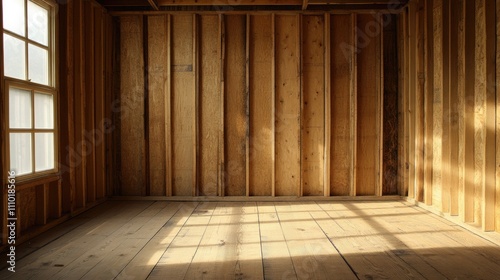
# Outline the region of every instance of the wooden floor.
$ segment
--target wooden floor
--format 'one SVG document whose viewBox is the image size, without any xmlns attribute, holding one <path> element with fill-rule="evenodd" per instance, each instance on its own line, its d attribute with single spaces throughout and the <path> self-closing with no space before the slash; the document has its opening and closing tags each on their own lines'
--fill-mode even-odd
<svg viewBox="0 0 500 280">
<path fill-rule="evenodd" d="M 246 202 L 185 202 L 109 201 L 61 225 L 18 249 L 19 253 L 33 251 L 17 261 L 15 274 L 2 269 L 0 278 L 33 279 L 326 279 L 500 279 L 500 247 L 446 220 L 403 202 Z"/>
</svg>

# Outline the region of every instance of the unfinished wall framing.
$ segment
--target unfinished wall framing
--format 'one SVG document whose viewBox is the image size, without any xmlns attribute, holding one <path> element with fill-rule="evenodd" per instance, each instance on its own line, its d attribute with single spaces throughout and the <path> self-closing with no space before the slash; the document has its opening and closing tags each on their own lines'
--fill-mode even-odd
<svg viewBox="0 0 500 280">
<path fill-rule="evenodd" d="M 394 30 L 384 37 L 384 29 L 395 26 L 396 17 L 361 13 L 340 14 L 291 12 L 287 13 L 192 13 L 141 15 L 122 15 L 117 17 L 120 40 L 116 42 L 119 53 L 119 98 L 127 110 L 119 113 L 120 123 L 119 137 L 120 145 L 116 195 L 145 196 L 378 196 L 397 193 L 397 175 L 392 172 L 384 175 L 382 159 L 384 145 L 397 147 L 397 139 L 389 131 L 397 131 L 397 125 L 384 127 L 391 137 L 383 138 L 384 100 L 388 100 L 388 106 L 397 107 L 397 73 L 392 73 L 392 90 L 384 90 L 384 53 L 396 49 L 389 43 L 386 50 L 383 41 L 394 42 L 397 35 Z M 397 150 L 388 161 L 397 170 Z M 397 66 L 397 59 L 386 60 L 390 70 Z M 392 123 L 397 123 L 397 116 L 391 116 Z"/>
<path fill-rule="evenodd" d="M 400 96 L 404 100 L 415 100 L 405 105 L 403 119 L 410 119 L 405 124 L 405 133 L 414 135 L 399 146 L 407 150 L 402 160 L 410 170 L 415 170 L 415 175 L 402 178 L 404 186 L 408 186 L 407 192 L 402 192 L 410 198 L 428 205 L 431 210 L 451 216 L 457 216 L 460 221 L 480 227 L 485 231 L 500 231 L 500 168 L 498 118 L 498 68 L 500 50 L 498 46 L 500 12 L 500 1 L 462 0 L 458 1 L 440 0 L 431 1 L 412 0 L 401 16 L 410 20 L 400 22 L 399 29 L 408 36 L 407 44 L 400 46 L 401 68 L 408 72 Z"/>
</svg>

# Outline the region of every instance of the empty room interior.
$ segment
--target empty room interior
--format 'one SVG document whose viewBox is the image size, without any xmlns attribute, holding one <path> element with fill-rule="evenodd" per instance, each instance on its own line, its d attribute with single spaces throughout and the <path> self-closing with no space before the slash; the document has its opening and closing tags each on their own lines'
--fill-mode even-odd
<svg viewBox="0 0 500 280">
<path fill-rule="evenodd" d="M 500 0 L 14 0 L 2 0 L 0 16 L 2 27 L 0 81 L 0 165 L 2 181 L 0 255 L 0 279 L 500 279 Z"/>
</svg>

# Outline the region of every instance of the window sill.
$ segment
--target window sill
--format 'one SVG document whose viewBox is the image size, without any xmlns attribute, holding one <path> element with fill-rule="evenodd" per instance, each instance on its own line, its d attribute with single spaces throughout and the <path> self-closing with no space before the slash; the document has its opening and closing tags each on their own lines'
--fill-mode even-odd
<svg viewBox="0 0 500 280">
<path fill-rule="evenodd" d="M 24 189 L 30 188 L 36 186 L 51 183 L 57 181 L 61 179 L 60 175 L 56 173 L 50 173 L 52 174 L 43 175 L 33 178 L 33 177 L 22 179 L 24 178 L 17 179 L 16 177 L 15 187 L 16 185 L 16 191 L 20 191 Z M 4 187 L 4 191 L 7 190 L 7 185 L 9 184 L 5 184 Z"/>
</svg>

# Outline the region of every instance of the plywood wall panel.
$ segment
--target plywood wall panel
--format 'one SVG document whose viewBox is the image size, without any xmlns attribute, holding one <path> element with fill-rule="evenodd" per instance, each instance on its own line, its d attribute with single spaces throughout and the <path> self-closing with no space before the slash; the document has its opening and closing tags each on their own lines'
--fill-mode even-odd
<svg viewBox="0 0 500 280">
<path fill-rule="evenodd" d="M 250 136 L 249 158 L 250 178 L 250 196 L 271 196 L 272 192 L 273 168 L 274 170 L 273 153 L 274 138 L 273 123 L 274 119 L 273 112 L 273 90 L 272 85 L 273 61 L 274 57 L 273 44 L 272 15 L 252 15 L 250 18 L 250 39 L 249 43 L 250 51 L 249 69 L 250 81 Z"/>
<path fill-rule="evenodd" d="M 388 23 L 384 30 L 384 45 L 384 102 L 383 143 L 384 152 L 383 155 L 383 195 L 393 195 L 398 193 L 398 182 L 397 178 L 398 170 L 398 130 L 398 124 L 399 120 L 398 111 L 398 67 L 397 44 L 397 17 L 394 15 L 386 15 L 385 22 Z"/>
<path fill-rule="evenodd" d="M 297 15 L 276 15 L 275 21 L 276 27 L 276 114 L 276 170 L 276 196 L 284 196 L 297 195 L 300 188 L 300 180 L 301 176 L 300 165 L 300 146 L 301 142 L 300 125 L 300 103 L 301 99 L 300 82 L 300 31 L 298 17 Z"/>
<path fill-rule="evenodd" d="M 248 131 L 247 114 L 247 107 L 246 64 L 246 16 L 242 15 L 229 15 L 224 17 L 226 21 L 225 24 L 226 61 L 225 68 L 225 118 L 224 122 L 225 128 L 225 176 L 225 189 L 224 194 L 230 196 L 239 196 L 246 195 L 246 140 Z"/>
<path fill-rule="evenodd" d="M 178 196 L 191 196 L 194 188 L 193 184 L 194 168 L 195 163 L 193 158 L 195 137 L 194 133 L 195 103 L 194 73 L 193 40 L 193 20 L 192 15 L 173 15 L 172 20 L 172 101 L 171 107 L 172 113 L 172 143 L 173 147 L 172 152 L 173 175 L 172 194 Z"/>
<path fill-rule="evenodd" d="M 142 16 L 129 16 L 120 18 L 120 61 L 121 65 L 120 72 L 121 80 L 120 88 L 121 120 L 120 124 L 121 148 L 121 195 L 140 195 L 144 194 L 145 178 L 145 166 L 144 135 L 145 131 L 144 124 L 144 70 L 143 47 L 143 23 Z"/>
<path fill-rule="evenodd" d="M 439 209 L 441 209 L 442 201 L 442 148 L 443 126 L 443 32 L 443 21 L 442 17 L 443 11 L 443 0 L 438 0 L 434 1 L 433 12 L 433 27 L 434 57 L 433 61 L 434 69 L 434 77 L 433 82 L 434 86 L 433 91 L 434 92 L 433 97 L 434 102 L 433 107 L 433 156 L 432 197 L 432 203 Z"/>
<path fill-rule="evenodd" d="M 166 151 L 165 140 L 166 136 L 165 121 L 165 115 L 170 113 L 170 108 L 167 108 L 165 103 L 167 72 L 168 63 L 166 42 L 168 34 L 166 17 L 162 15 L 160 16 L 149 16 L 147 20 L 148 26 L 148 35 L 147 39 L 148 53 L 148 67 L 147 71 L 148 79 L 148 100 L 149 112 L 148 116 L 149 142 L 149 168 L 150 194 L 160 196 L 166 194 Z"/>
<path fill-rule="evenodd" d="M 352 98 L 355 96 L 353 80 L 354 60 L 355 52 L 353 30 L 353 15 L 331 15 L 331 27 L 330 31 L 331 45 L 331 119 L 330 174 L 330 194 L 338 196 L 349 196 L 351 190 L 353 170 L 354 143 L 351 141 L 353 116 Z"/>
<path fill-rule="evenodd" d="M 220 90 L 220 46 L 218 41 L 219 27 L 219 17 L 215 15 L 202 15 L 199 22 L 200 58 L 200 93 L 199 97 L 200 107 L 199 115 L 200 127 L 200 158 L 200 176 L 199 189 L 200 195 L 213 196 L 218 195 L 219 145 L 218 135 L 221 121 Z"/>
<path fill-rule="evenodd" d="M 325 112 L 324 108 L 325 96 L 325 79 L 324 72 L 325 62 L 324 58 L 325 54 L 324 43 L 324 17 L 319 15 L 303 16 L 302 21 L 302 76 L 302 88 L 303 92 L 302 101 L 302 133 L 301 137 L 302 149 L 302 187 L 304 196 L 319 196 L 323 195 L 324 189 L 324 139 Z"/>
<path fill-rule="evenodd" d="M 358 27 L 358 36 L 357 40 L 365 43 L 358 46 L 359 51 L 357 57 L 358 68 L 357 83 L 358 87 L 357 96 L 358 101 L 357 157 L 357 178 L 356 195 L 376 195 L 378 185 L 379 145 L 379 133 L 377 129 L 379 126 L 379 104 L 380 93 L 378 77 L 380 62 L 377 58 L 380 57 L 380 36 L 375 36 L 367 37 L 369 25 L 373 24 L 376 20 L 373 15 L 358 15 L 357 25 Z"/>
</svg>

